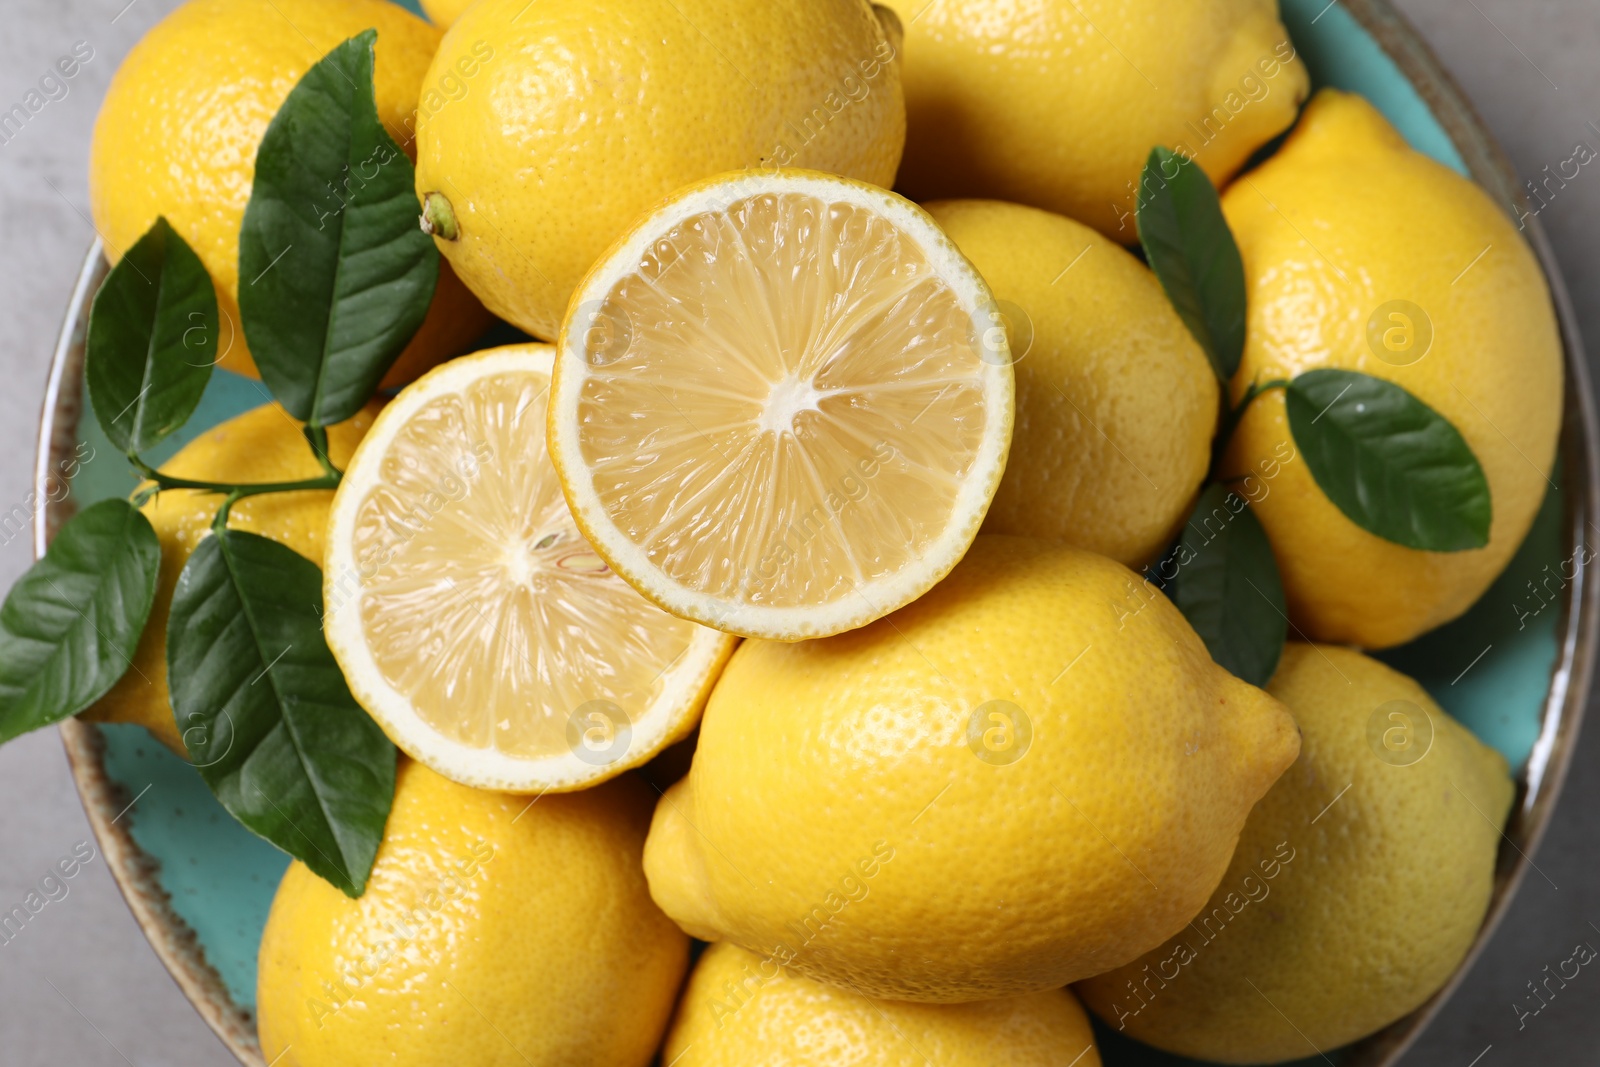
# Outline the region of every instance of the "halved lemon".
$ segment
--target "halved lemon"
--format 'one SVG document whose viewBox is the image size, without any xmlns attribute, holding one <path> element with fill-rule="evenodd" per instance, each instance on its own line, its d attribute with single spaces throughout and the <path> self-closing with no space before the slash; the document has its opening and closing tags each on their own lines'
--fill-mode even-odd
<svg viewBox="0 0 1600 1067">
<path fill-rule="evenodd" d="M 746 636 L 791 640 L 823 636 L 861 626 L 917 598 L 947 573 L 970 547 L 1004 470 L 1013 423 L 1013 373 L 1000 317 L 983 279 L 922 209 L 891 192 L 853 180 L 803 171 L 766 170 L 722 176 L 683 189 L 645 218 L 595 265 L 574 296 L 558 344 L 549 426 L 551 454 L 575 519 L 602 557 L 640 592 L 675 615 Z"/>
<path fill-rule="evenodd" d="M 523 793 L 580 789 L 638 765 L 692 729 L 734 642 L 729 636 L 663 612 L 616 575 L 590 547 L 571 518 L 546 451 L 544 430 L 553 351 L 549 345 L 527 344 L 491 350 L 443 364 L 407 388 L 381 412 L 353 457 L 331 506 L 324 578 L 326 638 L 356 698 L 404 752 L 454 781 L 481 788 Z"/>
</svg>

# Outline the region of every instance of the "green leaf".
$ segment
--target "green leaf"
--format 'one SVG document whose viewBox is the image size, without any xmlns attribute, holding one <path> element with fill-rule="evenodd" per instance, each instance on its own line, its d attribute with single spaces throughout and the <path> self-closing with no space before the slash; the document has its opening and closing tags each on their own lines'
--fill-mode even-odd
<svg viewBox="0 0 1600 1067">
<path fill-rule="evenodd" d="M 1444 417 L 1392 382 L 1349 370 L 1320 369 L 1298 375 L 1285 390 L 1290 430 L 1319 487 L 1350 520 L 1375 535 L 1410 548 L 1440 552 L 1479 549 L 1488 543 L 1492 514 L 1490 490 L 1483 471 L 1469 445 Z"/>
<path fill-rule="evenodd" d="M 1212 363 L 1219 378 L 1225 383 L 1231 380 L 1242 358 L 1245 335 L 1246 293 L 1242 258 L 1223 214 L 1216 189 L 1201 168 L 1164 147 L 1152 148 L 1142 175 L 1136 223 L 1146 257 L 1174 307 Z"/>
<path fill-rule="evenodd" d="M 373 89 L 374 31 L 368 30 L 340 44 L 306 73 L 270 123 L 257 153 L 253 187 L 241 230 L 239 300 L 246 339 L 264 381 L 287 410 L 299 420 L 329 425 L 353 416 L 372 395 L 382 377 L 422 323 L 437 282 L 440 258 L 432 238 L 422 232 L 411 163 L 378 120 Z"/>
<path fill-rule="evenodd" d="M 1241 679 L 1257 686 L 1265 685 L 1275 671 L 1287 637 L 1286 602 L 1279 572 L 1264 529 L 1244 499 L 1220 484 L 1206 487 L 1183 533 L 1173 565 L 1178 569 L 1173 592 L 1174 601 L 1204 642 L 1216 662 Z"/>
<path fill-rule="evenodd" d="M 43 558 L 34 563 L 10 591 L 0 609 L 0 742 L 79 713 L 103 695 L 128 671 L 154 599 L 161 558 L 159 541 L 147 518 L 126 501 L 113 499 L 87 507 L 62 527 Z"/>
<path fill-rule="evenodd" d="M 91 306 L 86 343 L 86 377 L 90 397 L 99 424 L 113 444 L 129 456 L 146 451 L 182 426 L 197 407 L 216 361 L 219 327 L 218 307 L 213 284 L 202 262 L 182 237 L 161 216 L 107 275 Z"/>
<path fill-rule="evenodd" d="M 321 573 L 316 565 L 283 545 L 252 533 L 225 529 L 203 539 L 178 578 L 168 626 L 168 675 L 174 712 L 199 773 L 229 812 L 247 827 L 305 863 L 313 871 L 354 898 L 363 892 L 393 798 L 396 755 L 393 745 L 354 700 L 321 632 Z"/>
</svg>

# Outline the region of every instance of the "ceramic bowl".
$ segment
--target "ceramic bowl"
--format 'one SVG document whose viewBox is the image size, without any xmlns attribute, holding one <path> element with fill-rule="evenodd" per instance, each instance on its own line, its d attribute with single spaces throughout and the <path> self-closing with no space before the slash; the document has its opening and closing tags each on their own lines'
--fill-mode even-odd
<svg viewBox="0 0 1600 1067">
<path fill-rule="evenodd" d="M 1546 271 L 1564 332 L 1567 394 L 1557 470 L 1536 526 L 1508 570 L 1466 617 L 1382 658 L 1419 679 L 1444 707 L 1504 754 L 1517 773 L 1520 793 L 1501 842 L 1493 901 L 1475 946 L 1451 982 L 1425 1005 L 1376 1034 L 1327 1058 L 1348 1067 L 1395 1064 L 1465 974 L 1532 867 L 1530 860 L 1553 809 L 1571 755 L 1595 659 L 1597 598 L 1585 530 L 1600 529 L 1596 421 L 1572 309 L 1546 240 L 1534 218 L 1526 232 Z M 240 827 L 213 799 L 193 769 L 135 726 L 98 726 L 71 719 L 60 728 L 78 789 L 104 855 L 138 923 L 185 994 L 242 1064 L 263 1067 L 253 1022 L 257 946 L 273 894 L 288 861 L 282 853 Z M 1360 92 L 1380 108 L 1416 148 L 1476 180 L 1515 218 L 1521 199 L 1520 182 L 1461 93 L 1411 27 L 1383 0 L 1282 0 L 1284 19 L 1317 84 Z M 38 439 L 37 484 L 78 448 L 81 466 L 68 497 L 38 514 L 34 531 L 36 554 L 75 507 L 131 489 L 133 479 L 91 418 L 83 418 L 83 342 L 88 306 L 106 270 L 99 244 L 90 249 L 70 302 L 51 368 Z M 269 398 L 260 383 L 218 371 L 188 427 L 158 460 L 196 434 Z M 1181 1062 L 1104 1034 L 1102 1050 L 1107 1065 Z M 1548 589 L 1549 567 L 1563 575 L 1564 588 L 1534 599 L 1533 588 Z"/>
</svg>

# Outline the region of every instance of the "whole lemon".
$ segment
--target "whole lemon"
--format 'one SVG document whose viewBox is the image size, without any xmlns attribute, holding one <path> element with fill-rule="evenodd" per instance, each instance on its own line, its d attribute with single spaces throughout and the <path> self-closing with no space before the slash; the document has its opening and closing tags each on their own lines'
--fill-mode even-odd
<svg viewBox="0 0 1600 1067">
<path fill-rule="evenodd" d="M 1444 553 L 1419 551 L 1383 539 L 1358 527 L 1324 494 L 1294 447 L 1282 391 L 1270 391 L 1252 403 L 1232 439 L 1222 474 L 1277 470 L 1271 459 L 1292 456 L 1253 505 L 1274 547 L 1293 623 L 1310 639 L 1378 648 L 1401 644 L 1460 615 L 1486 590 L 1520 545 L 1546 492 L 1561 420 L 1563 384 L 1560 337 L 1544 275 L 1516 227 L 1482 188 L 1413 150 L 1371 105 L 1356 96 L 1325 89 L 1308 107 L 1299 126 L 1275 157 L 1230 187 L 1222 202 L 1245 262 L 1248 308 L 1246 350 L 1232 387 L 1235 403 L 1250 385 L 1326 367 L 1354 370 L 1399 384 L 1449 421 L 1472 448 L 1487 478 L 1493 504 L 1489 543 L 1482 549 Z"/>
<path fill-rule="evenodd" d="M 479 0 L 456 21 L 434 60 L 428 81 L 459 87 L 436 98 L 424 93 L 419 119 L 417 187 L 442 250 L 471 289 L 497 314 L 542 339 L 555 341 L 570 295 L 593 262 L 646 210 L 681 185 L 725 171 L 758 166 L 802 166 L 889 186 L 893 181 L 904 140 L 904 107 L 894 47 L 867 0 L 815 0 L 802 4 L 757 4 L 727 0 Z"/>
<path fill-rule="evenodd" d="M 1154 274 L 1129 253 L 1090 228 L 1046 211 L 995 201 L 945 201 L 924 205 L 992 287 L 1001 314 L 1009 320 L 1016 386 L 1016 417 L 1011 459 L 983 526 L 987 532 L 1057 539 L 1110 557 L 1133 568 L 1143 566 L 1170 544 L 1191 508 L 1208 469 L 1221 392 L 1209 361 L 1171 305 Z"/>
<path fill-rule="evenodd" d="M 948 577 L 916 602 L 861 629 L 806 643 L 748 640 L 734 653 L 707 706 L 691 771 L 659 803 L 644 856 L 653 897 L 689 934 L 728 941 L 865 996 L 914 1001 L 966 1001 L 1042 991 L 1119 966 L 1178 932 L 1210 894 L 1231 858 L 1244 816 L 1299 751 L 1294 725 L 1281 704 L 1217 667 L 1177 609 L 1110 559 L 1046 541 L 983 534 Z"/>
<path fill-rule="evenodd" d="M 165 490 L 145 503 L 141 509 L 161 541 L 162 559 L 154 604 L 129 670 L 109 692 L 82 714 L 91 721 L 130 722 L 144 725 L 179 756 L 188 755 L 182 734 L 194 725 L 177 723 L 170 701 L 166 653 L 167 623 L 176 582 L 189 556 L 206 535 L 222 499 L 218 495 L 194 490 Z M 233 484 L 297 481 L 319 477 L 323 471 L 301 432 L 301 425 L 277 404 L 268 404 L 226 421 L 191 441 L 160 469 L 173 477 Z M 333 494 L 330 489 L 255 495 L 241 499 L 230 509 L 229 528 L 256 533 L 278 541 L 321 566 L 325 531 Z M 338 468 L 346 464 L 381 406 L 374 402 L 353 418 L 328 428 L 329 459 Z"/>
<path fill-rule="evenodd" d="M 251 193 L 257 148 L 271 120 L 303 73 L 341 42 L 371 27 L 378 30 L 374 79 L 377 112 L 393 138 L 413 157 L 413 115 L 440 32 L 389 0 L 188 0 L 150 30 L 128 55 L 111 82 L 92 135 L 89 182 L 92 215 L 113 264 L 162 215 L 195 250 L 216 285 L 220 313 L 219 366 L 258 377 L 241 328 L 237 300 L 239 231 Z M 466 350 L 490 325 L 491 317 L 448 269 L 442 269 L 428 318 L 384 379 L 386 387 L 409 381 L 437 362 Z"/>
<path fill-rule="evenodd" d="M 1303 734 L 1301 756 L 1251 812 L 1230 868 L 1206 905 L 1178 936 L 1131 964 L 1079 984 L 1078 991 L 1107 1024 L 1156 1047 L 1211 1062 L 1251 1064 L 1298 1060 L 1361 1038 L 1415 1009 L 1450 978 L 1475 938 L 1491 898 L 1499 833 L 1515 792 L 1504 760 L 1441 710 L 1415 681 L 1351 649 L 1291 643 L 1268 689 L 1289 707 Z"/>
<path fill-rule="evenodd" d="M 481 791 L 454 784 L 420 765 L 402 760 L 392 810 L 365 894 L 354 901 L 297 862 L 290 866 L 275 897 L 260 946 L 257 999 L 262 1056 L 280 1067 L 432 1067 L 443 1064 L 501 1067 L 592 1064 L 641 1067 L 652 1062 L 688 963 L 688 941 L 650 901 L 639 861 L 653 793 L 631 774 L 584 792 L 531 798 Z"/>
<path fill-rule="evenodd" d="M 959 1004 L 920 1004 L 874 1000 L 789 973 L 775 961 L 722 942 L 705 950 L 691 975 L 663 1049 L 662 1062 L 681 1067 L 841 1067 L 1095 1067 L 1101 1064 L 1086 1013 L 1069 990 L 1053 989 L 1018 997 Z"/>
<path fill-rule="evenodd" d="M 910 198 L 989 197 L 1023 203 L 1068 215 L 1123 243 L 1135 243 L 1140 176 L 1152 146 L 1163 145 L 1194 159 L 1220 186 L 1255 150 L 1291 124 L 1308 91 L 1308 75 L 1278 17 L 1276 0 L 1026 0 L 998 5 L 989 0 L 887 0 L 906 26 L 903 59 L 908 131 L 900 187 Z"/>
</svg>

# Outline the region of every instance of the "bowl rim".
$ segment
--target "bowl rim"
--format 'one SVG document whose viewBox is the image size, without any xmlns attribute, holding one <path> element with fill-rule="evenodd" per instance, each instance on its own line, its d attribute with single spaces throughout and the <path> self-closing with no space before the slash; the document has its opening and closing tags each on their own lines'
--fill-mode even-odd
<svg viewBox="0 0 1600 1067">
<path fill-rule="evenodd" d="M 266 1067 L 257 1041 L 253 1013 L 235 1003 L 219 973 L 207 960 L 197 935 L 171 906 L 170 897 L 159 879 L 159 862 L 144 852 L 120 817 L 138 801 L 104 768 L 105 740 L 95 725 L 73 716 L 58 725 L 70 770 L 87 818 L 112 876 L 148 943 L 189 1002 L 231 1053 L 246 1067 Z M 75 452 L 77 425 L 83 411 L 82 366 L 89 304 L 108 270 L 99 237 L 88 250 L 73 290 L 52 359 L 43 401 L 35 455 L 34 485 L 45 487 L 58 463 Z M 36 511 L 33 524 L 35 558 L 42 556 L 55 531 L 72 515 L 71 495 Z"/>
<path fill-rule="evenodd" d="M 1569 772 L 1575 745 L 1590 695 L 1600 643 L 1600 586 L 1579 548 L 1589 546 L 1589 531 L 1600 531 L 1600 425 L 1575 308 L 1549 238 L 1536 214 L 1519 212 L 1529 205 L 1518 173 L 1464 91 L 1413 25 L 1387 0 L 1344 0 L 1344 6 L 1409 81 L 1459 152 L 1471 176 L 1512 219 L 1520 222 L 1545 276 L 1561 333 L 1565 373 L 1562 422 L 1558 443 L 1563 485 L 1563 551 L 1573 560 L 1575 571 L 1557 628 L 1557 649 L 1539 732 L 1519 780 L 1516 804 L 1502 831 L 1490 905 L 1472 945 L 1445 984 L 1412 1012 L 1352 1045 L 1347 1067 L 1390 1067 L 1399 1061 L 1469 975 L 1497 929 L 1529 870 L 1538 868 L 1531 858 L 1544 837 Z"/>
<path fill-rule="evenodd" d="M 1558 623 L 1558 653 L 1546 695 L 1540 730 L 1519 784 L 1518 802 L 1502 834 L 1491 903 L 1473 944 L 1446 984 L 1419 1008 L 1348 1048 L 1346 1067 L 1389 1067 L 1397 1062 L 1465 979 L 1495 931 L 1533 863 L 1530 857 L 1544 836 L 1566 778 L 1600 650 L 1600 586 L 1579 554 L 1590 530 L 1600 531 L 1600 427 L 1574 308 L 1552 248 L 1538 218 L 1529 215 L 1524 232 L 1545 274 L 1562 334 L 1566 386 L 1558 452 L 1563 465 L 1564 547 L 1576 564 Z M 188 1000 L 230 1052 L 246 1067 L 266 1067 L 256 1037 L 253 1013 L 234 1002 L 195 934 L 174 910 L 158 876 L 159 863 L 143 852 L 119 817 L 138 800 L 106 773 L 104 739 L 95 725 L 72 717 L 59 725 L 71 772 L 87 817 L 120 892 L 152 948 Z M 1514 219 L 1527 203 L 1515 170 L 1459 86 L 1414 27 L 1386 0 L 1344 0 L 1344 7 L 1398 67 L 1453 142 L 1472 176 Z M 48 503 L 33 518 L 34 555 L 41 556 L 55 531 L 72 513 L 71 497 L 54 502 L 42 491 L 56 463 L 72 454 L 84 401 L 81 382 L 88 307 L 107 271 L 101 239 L 88 249 L 70 298 L 52 358 L 40 416 L 34 468 L 34 487 Z"/>
</svg>

